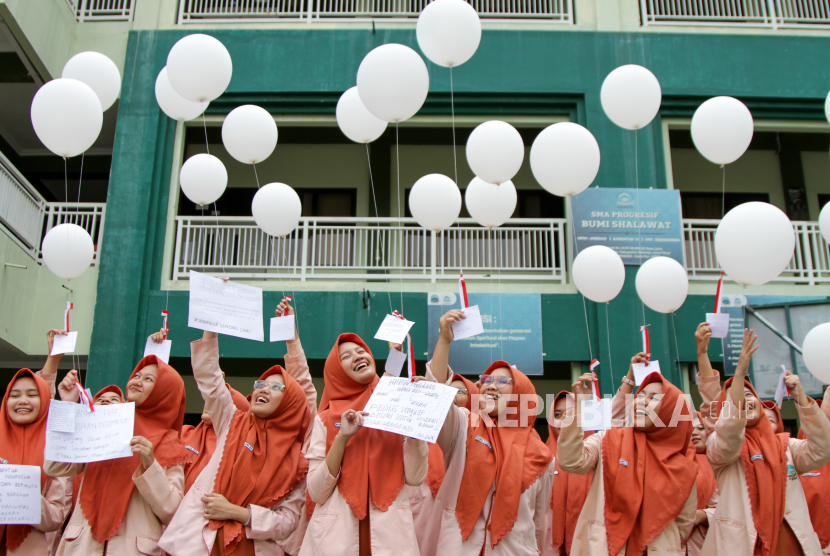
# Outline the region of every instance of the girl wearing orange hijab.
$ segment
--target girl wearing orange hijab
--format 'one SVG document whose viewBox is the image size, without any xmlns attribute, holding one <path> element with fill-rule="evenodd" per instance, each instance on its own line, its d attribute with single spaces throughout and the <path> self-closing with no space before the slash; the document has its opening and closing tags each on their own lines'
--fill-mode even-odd
<svg viewBox="0 0 830 556">
<path fill-rule="evenodd" d="M 534 430 L 537 400 L 535 389 L 526 375 L 505 361 L 496 361 L 482 374 L 480 392 L 472 401 L 473 412 L 454 406 L 450 408 L 438 439 L 444 458 L 446 474 L 435 502 L 435 510 L 426 535 L 426 545 L 421 547 L 421 554 L 427 556 L 451 554 L 460 556 L 534 554 L 541 553 L 545 538 L 545 516 L 551 500 L 551 485 L 554 469 L 551 453 Z M 451 310 L 441 318 L 439 339 L 429 369 L 437 382 L 445 383 L 449 374 L 448 360 L 450 344 L 453 340 L 452 323 L 465 317 L 460 310 Z"/>
<path fill-rule="evenodd" d="M 545 556 L 557 556 L 570 554 L 576 524 L 588 494 L 593 475 L 592 471 L 582 476 L 563 472 L 556 459 L 558 437 L 567 415 L 573 415 L 575 398 L 572 392 L 562 391 L 557 394 L 550 408 L 548 419 L 549 436 L 546 443 L 554 457 L 555 467 L 550 508 L 547 513 L 546 522 L 546 538 L 544 552 Z"/>
<path fill-rule="evenodd" d="M 697 500 L 696 487 L 697 465 L 686 456 L 692 432 L 692 411 L 682 392 L 659 373 L 652 373 L 643 380 L 630 407 L 632 427 L 624 428 L 614 427 L 585 438 L 579 424 L 580 404 L 576 404 L 576 418 L 562 428 L 558 441 L 557 462 L 564 471 L 577 474 L 594 473 L 590 489 L 574 532 L 571 554 L 598 556 L 625 554 L 629 556 L 639 556 L 646 551 L 656 554 L 682 553 L 682 543 L 690 534 L 694 525 Z M 584 374 L 573 386 L 577 399 L 587 399 L 592 395 L 589 383 L 595 380 L 592 374 Z"/>
<path fill-rule="evenodd" d="M 426 478 L 428 453 L 427 443 L 376 429 L 362 429 L 363 409 L 379 381 L 374 359 L 367 345 L 357 335 L 348 333 L 339 336 L 327 358 L 324 369 L 325 386 L 307 455 L 309 462 L 308 495 L 314 506 L 299 556 L 415 556 L 419 553 L 409 501 L 405 485 L 420 486 Z"/>
<path fill-rule="evenodd" d="M 812 524 L 815 532 L 818 537 L 824 555 L 830 555 L 830 516 L 830 473 L 830 462 L 820 468 L 800 475 L 801 483 L 804 490 Z M 823 413 L 830 418 L 830 404 L 827 403 L 830 396 L 830 389 L 826 389 L 823 400 L 814 400 L 821 408 Z M 804 430 L 800 429 L 797 436 L 798 440 L 806 440 Z"/>
<path fill-rule="evenodd" d="M 687 456 L 698 464 L 698 471 L 696 483 L 697 493 L 697 508 L 694 528 L 686 544 L 688 556 L 699 556 L 709 527 L 709 523 L 714 521 L 714 514 L 719 498 L 715 476 L 706 454 L 706 444 L 709 434 L 702 416 L 700 412 L 695 412 L 694 428 L 692 433 L 691 442 Z"/>
<path fill-rule="evenodd" d="M 305 478 L 308 466 L 303 450 L 316 401 L 316 395 L 296 329 L 295 340 L 287 342 L 289 355 L 285 356 L 286 368 L 276 365 L 267 370 L 253 385 L 252 402 L 243 409 L 239 408 L 226 384 L 220 366 L 217 334 L 205 331 L 202 340 L 191 343 L 194 375 L 205 402 L 205 410 L 210 416 L 216 436 L 215 450 L 196 479 L 158 545 L 171 556 L 251 556 L 262 554 L 282 555 L 286 552 L 294 554 L 299 545 L 290 545 L 304 509 L 305 495 Z M 284 299 L 276 309 L 277 316 L 285 310 L 294 314 Z"/>
<path fill-rule="evenodd" d="M 13 377 L 5 393 L 0 410 L 0 464 L 37 466 L 41 468 L 41 520 L 39 525 L 0 525 L 0 554 L 42 556 L 50 553 L 51 543 L 49 537 L 51 533 L 59 532 L 69 511 L 71 488 L 70 480 L 50 478 L 43 471 L 46 425 L 50 399 L 52 395 L 48 381 L 54 386 L 54 374 L 45 375 L 46 379 L 28 369 L 21 369 Z"/>
<path fill-rule="evenodd" d="M 720 498 L 710 529 L 702 548 L 702 555 L 727 554 L 737 556 L 799 555 L 821 556 L 821 545 L 810 524 L 807 502 L 798 474 L 812 471 L 830 462 L 830 422 L 813 400 L 806 395 L 797 376 L 788 372 L 784 382 L 793 392 L 806 440 L 791 439 L 788 434 L 776 434 L 753 387 L 745 378 L 752 355 L 758 348 L 750 330 L 744 333 L 743 346 L 734 377 L 728 380 L 716 403 L 717 419 L 714 431 L 707 440 L 707 455 L 717 479 Z"/>
<path fill-rule="evenodd" d="M 164 528 L 171 520 L 182 498 L 185 464 L 191 461 L 191 454 L 179 440 L 185 409 L 184 383 L 176 370 L 152 355 L 140 361 L 127 384 L 127 400 L 135 403 L 134 437 L 130 440 L 134 456 L 85 464 L 72 464 L 46 461 L 44 467 L 47 474 L 58 477 L 75 477 L 83 472 L 78 502 L 61 539 L 57 554 L 84 556 L 107 553 L 133 556 L 158 553 L 158 541 Z"/>
</svg>

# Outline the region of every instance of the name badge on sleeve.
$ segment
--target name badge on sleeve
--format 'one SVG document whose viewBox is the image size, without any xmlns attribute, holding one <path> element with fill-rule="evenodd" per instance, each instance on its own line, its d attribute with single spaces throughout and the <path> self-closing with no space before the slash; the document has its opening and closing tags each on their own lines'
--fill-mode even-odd
<svg viewBox="0 0 830 556">
<path fill-rule="evenodd" d="M 244 447 L 248 449 L 252 452 L 254 451 L 252 445 L 247 442 L 245 442 L 244 445 Z"/>
<path fill-rule="evenodd" d="M 489 441 L 488 441 L 479 435 L 475 435 L 475 440 L 482 443 L 488 447 L 493 452 L 493 448 Z"/>
<path fill-rule="evenodd" d="M 761 454 L 755 454 L 750 457 L 750 461 L 752 462 L 757 460 L 761 460 L 764 461 L 764 456 Z"/>
<path fill-rule="evenodd" d="M 618 463 L 621 465 L 628 467 L 630 466 L 629 462 L 622 458 L 620 458 Z"/>
<path fill-rule="evenodd" d="M 806 473 L 802 474 L 802 477 L 817 477 L 821 475 L 821 473 L 819 472 L 808 472 L 810 473 Z"/>
<path fill-rule="evenodd" d="M 197 455 L 199 455 L 200 452 L 196 449 L 188 445 L 185 445 L 185 448 L 189 450 Z"/>
</svg>

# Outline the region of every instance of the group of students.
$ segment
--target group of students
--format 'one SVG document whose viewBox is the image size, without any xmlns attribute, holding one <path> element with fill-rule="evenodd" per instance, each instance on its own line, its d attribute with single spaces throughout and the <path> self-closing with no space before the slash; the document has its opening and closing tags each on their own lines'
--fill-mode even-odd
<svg viewBox="0 0 830 556">
<path fill-rule="evenodd" d="M 705 322 L 698 327 L 699 386 L 704 402 L 697 413 L 682 392 L 658 372 L 648 375 L 636 391 L 631 368 L 612 401 L 613 428 L 595 433 L 580 429 L 580 400 L 591 397 L 595 374 L 584 374 L 548 408 L 549 439 L 544 443 L 534 429 L 535 413 L 519 406 L 537 395 L 530 378 L 504 360 L 492 363 L 475 383 L 452 372 L 448 363 L 453 324 L 465 316 L 454 309 L 441 318 L 439 339 L 423 378 L 458 389 L 435 444 L 363 426 L 365 406 L 380 379 L 372 353 L 360 336 L 341 333 L 324 363 L 325 387 L 319 404 L 299 338 L 287 342 L 286 366 L 275 365 L 261 374 L 247 398 L 224 382 L 216 333 L 207 332 L 191 345 L 193 374 L 205 403 L 200 425 L 184 427 L 185 389 L 181 375 L 153 355 L 140 360 L 123 391 L 115 385 L 103 389 L 93 398 L 93 404 L 135 403 L 135 435 L 131 442 L 133 457 L 83 464 L 44 461 L 45 430 L 50 398 L 78 401 L 77 377 L 73 370 L 55 387 L 58 357 L 49 357 L 43 371 L 19 370 L 5 393 L 0 421 L 0 463 L 41 466 L 42 514 L 40 525 L 0 525 L 0 555 L 345 556 L 465 556 L 701 554 L 817 556 L 830 553 L 830 482 L 830 421 L 817 402 L 806 396 L 797 375 L 788 373 L 784 381 L 792 391 L 802 425 L 798 440 L 786 435 L 778 407 L 762 403 L 746 377 L 756 338 L 746 331 L 737 371 L 722 387 L 706 356 L 711 331 Z M 275 314 L 294 313 L 285 299 Z M 631 363 L 648 362 L 651 355 L 640 352 Z"/>
</svg>

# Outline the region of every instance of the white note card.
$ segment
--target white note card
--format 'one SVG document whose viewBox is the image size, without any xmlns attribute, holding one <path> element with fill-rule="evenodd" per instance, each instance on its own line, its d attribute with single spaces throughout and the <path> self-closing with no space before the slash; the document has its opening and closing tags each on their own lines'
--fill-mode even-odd
<svg viewBox="0 0 830 556">
<path fill-rule="evenodd" d="M 580 402 L 580 424 L 583 431 L 595 431 L 606 430 L 612 428 L 612 419 L 611 400 L 606 398 L 598 401 L 594 399 L 590 400 L 584 400 Z"/>
<path fill-rule="evenodd" d="M 53 336 L 53 347 L 50 355 L 54 355 L 65 354 L 74 352 L 78 333 L 77 330 L 66 334 L 57 334 Z"/>
<path fill-rule="evenodd" d="M 778 405 L 779 409 L 782 408 L 784 396 L 787 394 L 787 388 L 784 379 L 786 375 L 783 371 L 778 379 L 777 386 L 774 398 L 777 405 Z"/>
<path fill-rule="evenodd" d="M 484 332 L 479 306 L 475 305 L 461 310 L 466 317 L 458 322 L 451 323 L 455 341 L 470 337 L 475 336 Z"/>
<path fill-rule="evenodd" d="M 5 524 L 39 525 L 41 521 L 41 471 L 39 466 L 17 465 L 0 465 L 0 523 Z"/>
<path fill-rule="evenodd" d="M 75 433 L 51 431 L 47 427 L 44 459 L 51 461 L 73 463 L 86 463 L 133 456 L 129 443 L 133 436 L 134 426 L 135 406 L 133 402 L 119 404 L 94 406 L 94 412 L 82 404 L 69 404 L 75 406 Z"/>
<path fill-rule="evenodd" d="M 370 414 L 364 417 L 364 426 L 399 434 L 408 437 L 435 443 L 450 407 L 457 393 L 456 388 L 424 380 L 412 382 L 407 378 L 396 378 L 383 376 L 363 409 Z"/>
<path fill-rule="evenodd" d="M 659 362 L 660 361 L 654 360 L 649 362 L 648 367 L 643 363 L 634 363 L 632 366 L 636 385 L 638 386 L 641 384 L 645 377 L 652 373 L 661 373 Z"/>
<path fill-rule="evenodd" d="M 394 348 L 391 348 L 385 364 L 385 372 L 395 376 L 395 377 L 399 377 L 406 361 L 406 354 Z"/>
<path fill-rule="evenodd" d="M 264 342 L 262 289 L 221 280 L 190 270 L 189 277 L 190 283 L 188 321 L 188 327 L 224 334 L 257 341 Z"/>
<path fill-rule="evenodd" d="M 75 433 L 75 418 L 77 403 L 60 401 L 53 399 L 49 401 L 50 406 L 47 418 L 47 430 L 56 432 Z"/>
<path fill-rule="evenodd" d="M 374 337 L 378 340 L 390 342 L 397 344 L 403 344 L 407 334 L 415 323 L 412 321 L 404 320 L 392 315 L 387 315 Z"/>
<path fill-rule="evenodd" d="M 166 364 L 168 364 L 172 345 L 172 340 L 164 340 L 160 343 L 154 342 L 152 338 L 148 337 L 145 348 L 143 357 L 154 355 Z"/>
<path fill-rule="evenodd" d="M 706 322 L 708 322 L 712 333 L 712 338 L 727 338 L 729 331 L 729 327 L 730 317 L 728 313 L 706 313 Z"/>
<path fill-rule="evenodd" d="M 288 315 L 284 316 L 270 318 L 270 342 L 283 341 L 290 341 L 295 340 L 295 315 Z"/>
</svg>

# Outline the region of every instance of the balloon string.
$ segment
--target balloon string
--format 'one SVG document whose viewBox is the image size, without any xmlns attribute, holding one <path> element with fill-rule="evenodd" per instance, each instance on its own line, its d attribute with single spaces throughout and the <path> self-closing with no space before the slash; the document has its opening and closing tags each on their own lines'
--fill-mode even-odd
<svg viewBox="0 0 830 556">
<path fill-rule="evenodd" d="M 224 274 L 226 271 L 224 263 L 224 258 L 222 253 L 223 247 L 221 235 L 222 235 L 219 222 L 219 212 L 215 201 L 213 202 L 216 221 L 216 241 L 218 244 L 218 253 L 220 265 Z M 206 148 L 207 154 L 210 154 L 209 150 L 209 146 L 205 115 L 203 110 L 202 114 L 203 126 L 206 143 Z M 204 215 L 204 208 L 201 209 Z"/>
<path fill-rule="evenodd" d="M 397 120 L 395 123 L 396 135 L 396 161 L 397 183 L 399 218 L 399 231 L 402 241 L 399 256 L 401 257 L 400 274 L 400 283 L 401 287 L 400 292 L 401 310 L 401 314 L 404 315 L 402 288 L 403 290 L 403 274 L 405 261 L 404 248 L 405 239 L 403 221 L 403 212 L 400 182 L 400 162 L 399 153 L 400 149 L 399 140 L 399 128 Z"/>
<path fill-rule="evenodd" d="M 675 343 L 675 350 L 676 362 L 678 374 L 678 379 L 680 378 L 681 372 L 679 353 L 679 346 L 676 331 L 675 313 L 674 311 L 671 313 L 672 317 L 672 325 Z"/>
<path fill-rule="evenodd" d="M 206 148 L 207 154 L 210 154 L 209 149 L 208 136 L 206 127 L 206 123 L 204 111 L 202 113 L 203 124 L 206 143 Z"/>
<path fill-rule="evenodd" d="M 81 195 L 82 179 L 83 166 L 84 162 L 85 152 L 82 154 L 80 171 L 79 178 L 79 187 L 77 201 L 80 204 Z M 80 213 L 80 206 L 76 206 L 76 213 Z"/>
<path fill-rule="evenodd" d="M 376 214 L 376 220 L 378 232 L 377 238 L 377 242 L 380 248 L 381 261 L 380 261 L 386 276 L 386 283 L 389 284 L 388 273 L 388 267 L 385 262 L 384 245 L 385 241 L 381 233 L 381 228 L 377 203 L 376 196 L 373 184 L 373 179 L 369 146 L 368 142 L 365 144 L 367 157 L 367 161 L 370 179 L 370 184 L 373 202 Z M 393 311 L 393 308 L 391 300 L 391 292 L 387 286 L 387 291 L 390 308 L 390 315 Z"/>
<path fill-rule="evenodd" d="M 642 256 L 641 227 L 640 208 L 639 185 L 638 158 L 638 130 L 634 129 L 635 139 L 635 180 L 637 192 L 637 219 L 636 219 L 638 226 L 638 253 L 639 265 L 642 266 Z M 645 305 L 641 299 L 643 327 L 646 325 L 645 318 Z"/>
<path fill-rule="evenodd" d="M 254 165 L 253 163 L 252 165 L 255 176 L 256 181 L 258 189 L 260 188 L 260 184 L 258 178 L 258 176 L 255 163 Z"/>
<path fill-rule="evenodd" d="M 613 376 L 613 371 L 611 349 L 611 343 L 609 321 L 609 317 L 608 308 L 609 302 L 605 302 L 606 322 L 606 327 L 608 346 L 608 350 L 609 356 L 608 360 L 609 372 L 612 385 L 615 384 Z"/>
<path fill-rule="evenodd" d="M 457 161 L 456 144 L 455 122 L 454 120 L 454 102 L 453 79 L 453 75 L 452 66 L 450 66 L 451 102 L 452 131 L 453 141 L 454 172 L 457 187 L 458 185 Z M 459 225 L 460 228 L 460 222 Z"/>
<path fill-rule="evenodd" d="M 725 164 L 721 164 L 722 172 L 722 177 L 723 175 L 722 182 L 722 219 L 724 218 L 725 214 Z"/>
<path fill-rule="evenodd" d="M 573 248 L 575 252 L 573 259 L 575 261 L 579 253 L 575 234 L 575 223 L 572 205 L 572 196 L 568 195 L 568 204 L 570 209 L 571 219 L 571 228 L 573 243 Z M 582 297 L 584 314 L 586 327 L 586 333 L 589 346 L 590 361 L 593 361 L 592 343 L 591 343 L 589 323 L 587 312 L 587 306 L 584 295 L 580 292 Z"/>
<path fill-rule="evenodd" d="M 65 170 L 65 200 L 68 204 L 68 176 L 67 161 L 66 157 L 63 157 Z"/>
</svg>

